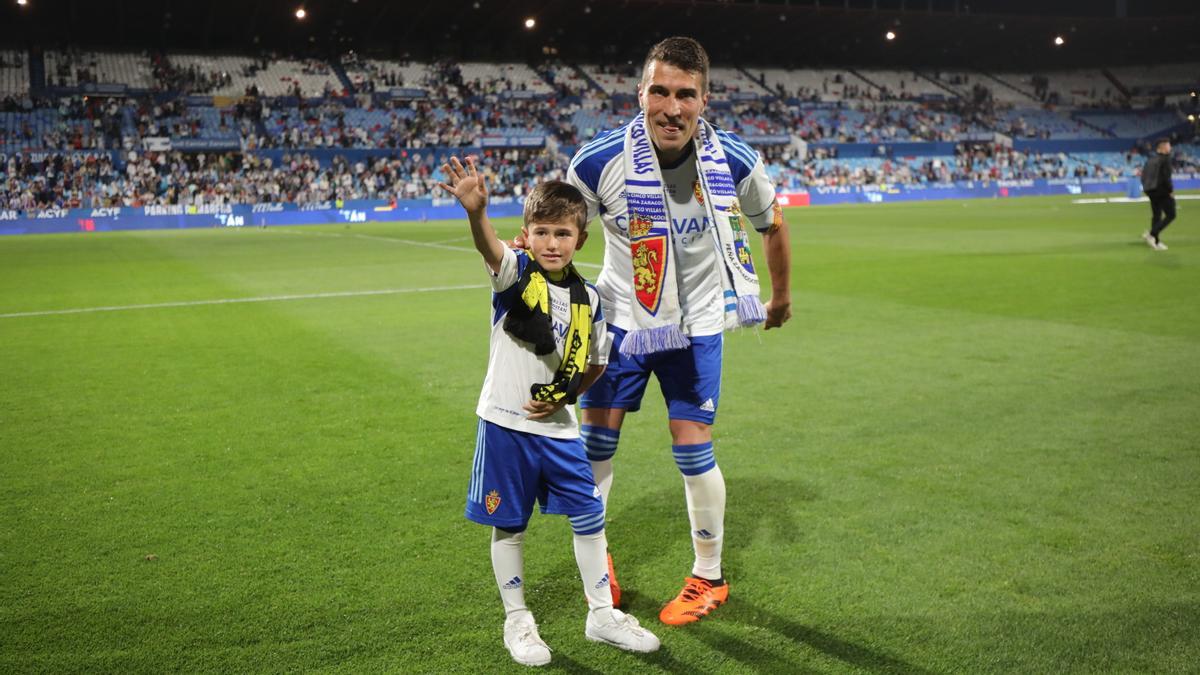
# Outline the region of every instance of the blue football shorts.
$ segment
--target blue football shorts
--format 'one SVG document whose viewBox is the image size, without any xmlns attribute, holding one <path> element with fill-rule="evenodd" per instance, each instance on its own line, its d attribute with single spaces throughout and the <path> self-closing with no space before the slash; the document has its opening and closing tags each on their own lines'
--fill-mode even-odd
<svg viewBox="0 0 1200 675">
<path fill-rule="evenodd" d="M 608 366 L 601 378 L 584 393 L 579 402 L 580 408 L 618 408 L 633 412 L 639 410 L 651 372 L 656 376 L 667 405 L 669 418 L 713 424 L 719 401 L 721 378 L 723 335 L 690 337 L 691 346 L 681 350 L 673 350 L 646 355 L 628 356 L 620 353 L 619 348 L 627 331 L 610 324 L 608 328 L 613 340 Z"/>
<path fill-rule="evenodd" d="M 465 514 L 468 519 L 478 523 L 508 529 L 522 529 L 531 517 L 535 499 L 541 513 L 577 516 L 603 513 L 604 509 L 581 438 L 559 439 L 514 430 L 480 419 Z"/>
</svg>

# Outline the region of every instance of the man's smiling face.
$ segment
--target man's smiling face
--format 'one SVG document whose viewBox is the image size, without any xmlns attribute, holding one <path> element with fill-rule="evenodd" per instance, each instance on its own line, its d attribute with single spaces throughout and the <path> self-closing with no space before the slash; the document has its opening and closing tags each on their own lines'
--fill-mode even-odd
<svg viewBox="0 0 1200 675">
<path fill-rule="evenodd" d="M 669 162 L 679 157 L 693 138 L 699 118 L 708 102 L 703 73 L 684 70 L 670 64 L 655 60 L 648 64 L 638 87 L 640 105 L 645 114 L 652 139 L 662 161 Z"/>
</svg>

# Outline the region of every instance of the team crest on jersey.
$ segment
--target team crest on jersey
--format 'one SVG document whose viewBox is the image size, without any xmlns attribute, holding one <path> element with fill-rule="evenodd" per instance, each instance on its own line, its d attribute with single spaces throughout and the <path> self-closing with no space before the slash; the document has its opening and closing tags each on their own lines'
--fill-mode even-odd
<svg viewBox="0 0 1200 675">
<path fill-rule="evenodd" d="M 704 201 L 703 190 L 699 178 L 697 178 L 693 184 L 693 193 L 699 205 L 704 206 L 705 202 Z"/>
<path fill-rule="evenodd" d="M 743 223 L 743 216 L 738 202 L 734 200 L 728 211 L 729 223 L 733 233 L 735 252 L 739 263 L 751 274 L 755 274 L 755 271 L 749 246 L 749 238 Z"/>
<path fill-rule="evenodd" d="M 652 222 L 650 218 L 636 214 L 630 214 L 629 223 L 629 235 L 631 239 L 635 239 L 647 236 L 651 230 Z"/>
<path fill-rule="evenodd" d="M 496 490 L 491 490 L 485 497 L 485 507 L 489 515 L 494 514 L 501 502 L 501 498 Z"/>
<path fill-rule="evenodd" d="M 666 260 L 666 235 L 656 235 L 643 238 L 631 244 L 635 295 L 638 301 L 646 311 L 652 315 L 656 314 L 661 296 Z"/>
</svg>

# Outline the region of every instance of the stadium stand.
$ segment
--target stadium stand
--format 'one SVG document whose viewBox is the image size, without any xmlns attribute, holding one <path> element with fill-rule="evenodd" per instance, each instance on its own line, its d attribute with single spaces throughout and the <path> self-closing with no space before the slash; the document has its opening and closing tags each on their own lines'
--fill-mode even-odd
<svg viewBox="0 0 1200 675">
<path fill-rule="evenodd" d="M 1200 85 L 1200 63 L 1180 63 L 1130 67 L 1114 67 L 1109 70 L 1117 80 L 1136 93 L 1153 88 L 1168 86 L 1177 86 L 1181 88 L 1194 88 Z"/>
<path fill-rule="evenodd" d="M 215 56 L 192 54 L 172 54 L 168 56 L 170 65 L 180 74 L 177 82 L 166 81 L 162 83 L 168 88 L 185 90 L 191 93 L 211 94 L 217 96 L 241 96 L 256 84 L 260 61 L 251 58 L 232 56 Z"/>
<path fill-rule="evenodd" d="M 1109 79 L 1099 70 L 1086 69 L 1081 70 L 1049 72 L 1045 74 L 1046 86 L 1046 94 L 1042 99 L 1052 103 L 1076 106 L 1121 105 L 1121 96 Z"/>
<path fill-rule="evenodd" d="M 607 94 L 635 94 L 640 74 L 638 66 L 631 64 L 601 66 L 593 64 L 584 64 L 580 66 L 580 71 L 592 82 Z M 589 81 L 581 79 L 578 74 L 573 73 L 574 78 L 580 80 L 582 85 L 587 85 Z"/>
<path fill-rule="evenodd" d="M 20 52 L 11 50 L 0 50 L 0 98 L 9 97 L 18 97 L 26 95 L 29 91 L 29 76 L 24 54 Z"/>
<path fill-rule="evenodd" d="M 761 71 L 768 88 L 785 98 L 795 98 L 811 101 L 835 102 L 849 97 L 845 95 L 846 79 L 854 77 L 846 71 L 821 69 L 809 70 L 796 70 L 772 68 Z"/>
<path fill-rule="evenodd" d="M 934 96 L 943 97 L 949 94 L 946 90 L 933 82 L 910 71 L 878 70 L 857 70 L 859 75 L 872 83 L 878 90 L 878 96 L 883 99 L 895 99 L 918 98 L 924 96 Z"/>
<path fill-rule="evenodd" d="M 1184 122 L 1184 118 L 1177 112 L 1164 110 L 1159 111 L 1149 110 L 1114 113 L 1090 113 L 1083 117 L 1090 125 L 1098 127 L 1117 137 L 1127 137 L 1144 138 L 1164 133 Z"/>
<path fill-rule="evenodd" d="M 998 130 L 1015 138 L 1071 139 L 1102 138 L 1107 135 L 1101 130 L 1087 126 L 1064 113 L 1053 110 L 1029 108 L 1015 108 L 998 112 Z"/>
<path fill-rule="evenodd" d="M 999 86 L 991 87 L 993 99 L 999 103 L 1028 106 L 1041 100 L 1037 93 L 1038 89 L 1035 83 L 1035 76 L 1030 73 L 997 72 L 986 74 Z"/>
<path fill-rule="evenodd" d="M 152 89 L 156 85 L 151 59 L 146 55 L 94 52 L 72 50 L 68 51 L 48 51 L 44 54 L 48 82 L 61 86 L 70 87 L 88 83 L 101 84 L 118 84 L 137 89 Z"/>
<path fill-rule="evenodd" d="M 497 195 L 521 195 L 537 179 L 562 175 L 571 152 L 600 131 L 626 122 L 636 107 L 637 66 L 455 62 L 426 63 L 364 59 L 349 53 L 335 64 L 312 59 L 195 54 L 144 55 L 70 51 L 45 53 L 45 66 L 58 98 L 31 97 L 28 54 L 0 51 L 0 80 L 5 98 L 0 118 L 0 209 L 69 205 L 222 204 L 281 200 L 304 203 L 334 199 L 408 199 L 439 194 L 435 173 L 448 153 L 476 152 L 494 180 Z M 1136 176 L 1143 161 L 1133 142 L 1179 127 L 1185 118 L 1178 110 L 1109 108 L 1113 83 L 1100 71 L 989 74 L 959 71 L 741 69 L 715 67 L 708 118 L 753 143 L 770 161 L 769 175 L 783 191 L 817 186 L 913 184 L 1079 177 L 1120 179 Z M 1126 87 L 1180 86 L 1191 65 L 1155 69 L 1143 81 L 1133 70 L 1112 70 Z M 133 95 L 63 94 L 93 84 L 123 84 Z M 1008 147 L 1021 142 L 1086 142 L 1053 152 Z M 1200 153 L 1186 144 L 1177 153 L 1181 165 L 1194 166 Z M 1103 151 L 1088 148 L 1091 141 L 1108 143 Z M 529 138 L 535 147 L 516 147 Z"/>
</svg>

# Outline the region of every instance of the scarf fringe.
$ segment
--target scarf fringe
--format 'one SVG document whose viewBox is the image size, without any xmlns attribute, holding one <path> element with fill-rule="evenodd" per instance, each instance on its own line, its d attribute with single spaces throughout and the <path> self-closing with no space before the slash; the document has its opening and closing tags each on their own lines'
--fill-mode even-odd
<svg viewBox="0 0 1200 675">
<path fill-rule="evenodd" d="M 749 326 L 765 322 L 766 318 L 766 313 L 765 306 L 757 295 L 743 295 L 738 297 L 737 306 L 737 314 L 739 322 L 742 326 Z"/>
<path fill-rule="evenodd" d="M 690 346 L 690 341 L 678 325 L 671 324 L 645 329 L 632 330 L 627 333 L 620 346 L 620 353 L 629 356 L 641 355 L 670 350 L 685 349 Z"/>
</svg>

